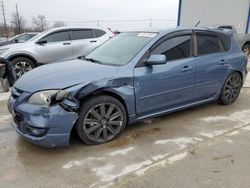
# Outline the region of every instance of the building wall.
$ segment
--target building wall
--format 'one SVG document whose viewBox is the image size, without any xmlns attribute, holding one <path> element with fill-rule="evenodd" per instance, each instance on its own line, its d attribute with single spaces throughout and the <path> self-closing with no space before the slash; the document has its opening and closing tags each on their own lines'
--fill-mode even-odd
<svg viewBox="0 0 250 188">
<path fill-rule="evenodd" d="M 180 0 L 181 4 L 180 13 L 180 26 L 194 26 L 199 21 L 201 21 L 200 25 L 202 26 L 220 24 L 227 24 L 234 25 L 239 33 L 245 33 L 247 24 L 248 13 L 249 9 L 250 0 Z"/>
</svg>

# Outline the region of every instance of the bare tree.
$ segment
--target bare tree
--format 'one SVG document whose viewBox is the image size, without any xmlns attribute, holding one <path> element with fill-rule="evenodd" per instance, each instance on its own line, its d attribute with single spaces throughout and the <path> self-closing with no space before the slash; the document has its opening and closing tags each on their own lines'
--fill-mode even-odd
<svg viewBox="0 0 250 188">
<path fill-rule="evenodd" d="M 56 21 L 53 25 L 53 27 L 63 27 L 68 25 L 64 22 L 62 21 Z"/>
<path fill-rule="evenodd" d="M 32 22 L 33 28 L 37 31 L 43 31 L 47 29 L 48 28 L 48 24 L 45 16 L 43 15 L 38 15 L 36 19 L 34 16 Z"/>
<path fill-rule="evenodd" d="M 19 14 L 17 6 L 16 7 L 16 12 L 13 12 L 11 16 L 11 24 L 13 25 L 14 31 L 15 34 L 19 34 L 23 32 L 24 32 L 25 26 L 25 21 L 23 17 Z"/>
</svg>

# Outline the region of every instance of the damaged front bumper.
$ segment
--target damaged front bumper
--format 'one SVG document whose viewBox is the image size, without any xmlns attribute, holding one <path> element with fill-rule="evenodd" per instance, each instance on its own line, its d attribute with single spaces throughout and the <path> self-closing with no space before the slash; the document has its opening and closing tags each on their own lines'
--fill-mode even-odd
<svg viewBox="0 0 250 188">
<path fill-rule="evenodd" d="M 29 95 L 28 93 L 23 93 L 16 97 L 10 96 L 8 103 L 8 109 L 12 116 L 14 121 L 13 122 L 14 127 L 19 134 L 27 140 L 35 144 L 47 147 L 65 147 L 69 145 L 70 134 L 73 126 L 78 118 L 77 113 L 65 110 L 61 105 L 54 105 L 50 107 L 35 105 L 30 104 L 25 101 Z"/>
</svg>

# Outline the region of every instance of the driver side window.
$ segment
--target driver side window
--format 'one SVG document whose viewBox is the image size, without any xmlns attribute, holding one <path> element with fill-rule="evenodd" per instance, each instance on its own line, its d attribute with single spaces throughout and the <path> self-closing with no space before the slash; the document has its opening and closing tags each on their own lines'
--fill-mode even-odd
<svg viewBox="0 0 250 188">
<path fill-rule="evenodd" d="M 50 34 L 44 37 L 42 40 L 44 40 L 48 42 L 55 42 L 66 41 L 70 40 L 69 33 L 68 31 L 60 31 L 62 32 L 58 32 Z"/>
<path fill-rule="evenodd" d="M 179 36 L 168 39 L 167 40 L 163 42 L 150 53 L 152 54 L 161 54 L 165 55 L 168 61 L 173 60 L 181 59 L 191 57 L 191 35 L 181 35 L 183 36 Z"/>
</svg>

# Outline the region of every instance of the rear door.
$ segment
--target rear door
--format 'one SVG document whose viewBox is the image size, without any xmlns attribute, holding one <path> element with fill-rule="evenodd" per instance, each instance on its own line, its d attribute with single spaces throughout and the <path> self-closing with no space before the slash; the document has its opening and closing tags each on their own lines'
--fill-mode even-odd
<svg viewBox="0 0 250 188">
<path fill-rule="evenodd" d="M 209 99 L 215 97 L 215 95 L 219 93 L 224 80 L 227 74 L 228 66 L 228 62 L 229 60 L 226 52 L 229 48 L 230 44 L 224 45 L 226 41 L 222 41 L 218 34 L 215 32 L 199 31 L 195 31 L 196 40 L 195 45 L 197 47 L 195 51 L 197 58 L 196 56 L 195 68 L 196 66 L 195 83 L 195 97 L 199 100 L 204 100 Z"/>
<path fill-rule="evenodd" d="M 36 44 L 36 54 L 39 61 L 39 63 L 47 63 L 65 59 L 73 57 L 72 56 L 72 42 L 70 38 L 69 31 L 67 30 L 60 30 L 62 31 L 57 31 L 49 34 L 41 39 L 39 40 L 42 41 L 47 41 L 47 43 L 41 44 Z"/>
<path fill-rule="evenodd" d="M 81 56 L 85 56 L 87 55 L 94 49 L 99 45 L 99 42 L 97 38 L 95 37 L 92 29 L 72 29 L 71 33 L 72 33 L 73 51 L 73 56 L 76 57 Z"/>
</svg>

